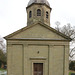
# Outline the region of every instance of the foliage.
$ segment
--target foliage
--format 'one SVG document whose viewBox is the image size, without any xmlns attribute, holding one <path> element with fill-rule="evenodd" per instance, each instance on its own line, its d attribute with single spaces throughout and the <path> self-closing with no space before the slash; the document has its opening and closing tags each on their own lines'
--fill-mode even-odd
<svg viewBox="0 0 75 75">
<path fill-rule="evenodd" d="M 6 46 L 4 42 L 5 42 L 3 38 L 0 36 L 0 67 L 2 63 L 5 64 L 6 64 L 7 59 L 6 52 Z"/>
<path fill-rule="evenodd" d="M 0 68 L 2 64 L 0 60 Z"/>
<path fill-rule="evenodd" d="M 56 25 L 55 29 L 60 32 L 66 35 L 67 36 L 68 36 L 73 39 L 72 40 L 70 43 L 70 49 L 69 56 L 71 61 L 74 57 L 75 55 L 75 27 L 72 27 L 69 22 L 68 24 L 67 24 L 61 27 L 60 26 L 60 22 L 56 21 L 58 22 L 55 23 Z"/>
<path fill-rule="evenodd" d="M 75 71 L 75 61 L 71 61 L 69 64 L 69 70 L 71 70 Z"/>
<path fill-rule="evenodd" d="M 5 39 L 0 36 L 0 50 L 3 50 L 1 51 L 6 52 L 6 46 L 4 42 L 6 42 L 3 40 Z"/>
<path fill-rule="evenodd" d="M 75 66 L 75 64 L 72 60 L 69 65 L 69 70 L 75 70 L 74 64 Z"/>
<path fill-rule="evenodd" d="M 6 64 L 7 58 L 6 53 L 4 53 L 1 49 L 0 52 L 0 62 L 1 62 L 5 64 Z"/>
<path fill-rule="evenodd" d="M 0 68 L 0 71 L 6 71 L 6 69 L 4 69 Z"/>
</svg>

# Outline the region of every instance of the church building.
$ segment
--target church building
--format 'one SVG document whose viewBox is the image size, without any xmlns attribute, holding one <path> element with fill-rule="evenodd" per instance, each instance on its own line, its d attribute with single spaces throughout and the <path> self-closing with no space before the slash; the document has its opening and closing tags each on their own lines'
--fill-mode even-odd
<svg viewBox="0 0 75 75">
<path fill-rule="evenodd" d="M 51 27 L 50 26 L 50 18 L 51 8 L 49 2 L 46 0 L 30 0 L 26 8 L 27 12 L 27 26 L 5 37 L 5 38 L 7 42 L 7 75 L 68 75 L 69 65 L 69 43 L 71 40 L 72 39 L 67 36 L 59 32 Z"/>
</svg>

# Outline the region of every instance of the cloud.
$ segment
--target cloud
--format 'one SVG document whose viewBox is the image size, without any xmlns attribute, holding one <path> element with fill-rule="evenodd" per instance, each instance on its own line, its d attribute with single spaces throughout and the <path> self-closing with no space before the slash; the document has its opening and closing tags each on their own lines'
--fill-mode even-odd
<svg viewBox="0 0 75 75">
<path fill-rule="evenodd" d="M 0 0 L 0 26 L 1 24 L 0 31 L 0 35 L 4 36 L 9 34 L 10 33 L 11 33 L 25 26 L 26 26 L 27 20 L 26 7 L 29 1 L 30 0 L 25 1 L 27 0 Z M 59 22 L 63 23 L 63 25 L 67 23 L 71 23 L 73 26 L 75 23 L 74 19 L 75 21 L 75 14 L 74 16 L 75 12 L 74 10 L 75 8 L 75 3 L 74 5 L 75 1 L 73 0 L 48 0 L 48 3 L 49 1 L 51 8 L 52 6 L 51 19 L 51 24 L 53 28 L 55 22 L 57 21 L 61 21 Z M 5 29 L 5 33 L 4 31 Z"/>
</svg>

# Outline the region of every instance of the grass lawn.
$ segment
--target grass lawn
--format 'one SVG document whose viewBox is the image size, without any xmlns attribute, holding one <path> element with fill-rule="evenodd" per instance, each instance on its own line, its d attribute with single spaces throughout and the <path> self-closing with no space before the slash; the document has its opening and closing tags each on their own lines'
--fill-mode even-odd
<svg viewBox="0 0 75 75">
<path fill-rule="evenodd" d="M 69 75 L 71 75 L 72 72 L 69 72 Z"/>
<path fill-rule="evenodd" d="M 71 75 L 71 73 L 75 74 L 75 71 L 71 71 L 70 69 L 69 74 L 70 75 Z"/>
<path fill-rule="evenodd" d="M 0 71 L 6 71 L 6 69 L 4 69 L 0 68 Z"/>
</svg>

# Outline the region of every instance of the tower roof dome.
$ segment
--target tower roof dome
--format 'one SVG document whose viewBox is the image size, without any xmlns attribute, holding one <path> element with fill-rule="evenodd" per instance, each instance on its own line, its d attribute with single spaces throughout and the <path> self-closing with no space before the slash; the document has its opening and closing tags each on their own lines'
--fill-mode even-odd
<svg viewBox="0 0 75 75">
<path fill-rule="evenodd" d="M 45 4 L 50 7 L 50 5 L 48 1 L 46 0 L 30 0 L 28 3 L 27 7 L 34 3 L 36 3 L 39 4 L 37 3 Z"/>
</svg>

